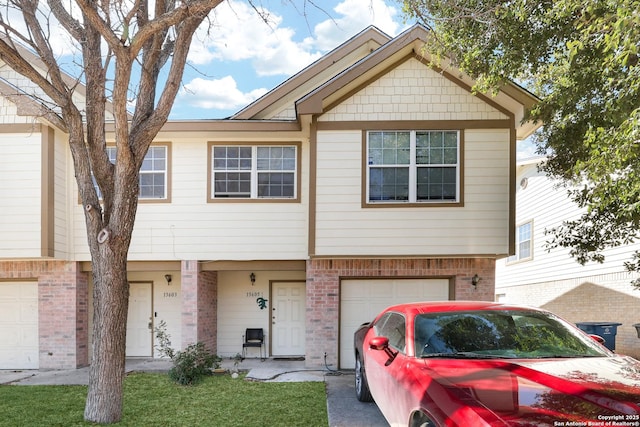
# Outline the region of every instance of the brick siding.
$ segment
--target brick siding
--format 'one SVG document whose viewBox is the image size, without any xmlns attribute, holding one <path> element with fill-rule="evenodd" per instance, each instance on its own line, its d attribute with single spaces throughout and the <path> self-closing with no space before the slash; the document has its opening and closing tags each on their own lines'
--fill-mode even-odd
<svg viewBox="0 0 640 427">
<path fill-rule="evenodd" d="M 307 261 L 306 366 L 324 366 L 324 350 L 329 346 L 334 348 L 333 352 L 327 354 L 327 363 L 337 367 L 338 355 L 340 294 L 340 283 L 341 279 L 375 277 L 420 278 L 451 277 L 454 284 L 454 299 L 459 300 L 486 300 L 490 301 L 494 299 L 495 268 L 495 260 L 486 258 L 469 259 L 465 258 L 454 258 L 450 259 L 315 259 Z M 481 279 L 476 289 L 471 284 L 471 279 L 476 273 Z"/>
<path fill-rule="evenodd" d="M 640 359 L 640 339 L 633 325 L 640 322 L 640 315 L 638 311 L 640 295 L 630 284 L 634 276 L 627 272 L 620 272 L 572 279 L 542 282 L 532 284 L 500 288 L 498 292 L 505 295 L 507 302 L 537 306 L 548 310 L 562 317 L 571 322 L 608 322 L 623 323 L 617 328 L 615 340 L 616 352 Z"/>
<path fill-rule="evenodd" d="M 204 343 L 208 349 L 215 353 L 217 352 L 217 272 L 205 271 L 199 271 L 199 265 L 197 261 L 182 261 L 181 273 L 182 311 L 182 349 L 199 341 Z"/>
<path fill-rule="evenodd" d="M 39 364 L 39 369 L 73 369 L 88 365 L 88 275 L 80 271 L 79 263 L 59 261 L 6 261 L 0 262 L 0 280 L 38 280 L 38 294 Z"/>
</svg>

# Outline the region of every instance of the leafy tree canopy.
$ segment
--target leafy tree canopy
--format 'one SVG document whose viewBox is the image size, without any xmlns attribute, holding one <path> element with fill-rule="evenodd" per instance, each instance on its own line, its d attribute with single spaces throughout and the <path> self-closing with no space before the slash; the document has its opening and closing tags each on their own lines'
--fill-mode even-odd
<svg viewBox="0 0 640 427">
<path fill-rule="evenodd" d="M 427 48 L 442 57 L 447 56 L 464 71 L 477 79 L 477 91 L 495 90 L 508 79 L 519 81 L 540 97 L 541 101 L 526 117 L 544 124 L 536 138 L 538 152 L 549 157 L 542 168 L 551 176 L 560 179 L 568 185 L 571 197 L 583 210 L 581 216 L 550 231 L 549 247 L 566 246 L 578 262 L 604 261 L 603 249 L 629 243 L 637 239 L 640 222 L 640 71 L 638 60 L 640 45 L 640 2 L 635 0 L 596 0 L 585 2 L 574 0 L 511 1 L 403 0 L 405 11 L 409 16 L 417 18 L 433 30 L 434 35 Z M 631 271 L 640 271 L 640 255 L 636 252 L 625 266 Z M 633 283 L 640 287 L 640 279 Z"/>
</svg>

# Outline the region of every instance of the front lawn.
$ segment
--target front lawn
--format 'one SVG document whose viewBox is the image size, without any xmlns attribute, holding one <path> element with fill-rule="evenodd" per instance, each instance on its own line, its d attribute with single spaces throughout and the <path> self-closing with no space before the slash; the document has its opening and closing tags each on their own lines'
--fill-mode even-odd
<svg viewBox="0 0 640 427">
<path fill-rule="evenodd" d="M 208 426 L 223 427 L 242 426 L 328 426 L 325 386 L 324 382 L 286 382 L 278 383 L 252 382 L 241 379 L 233 379 L 228 375 L 218 375 L 207 377 L 196 386 L 180 386 L 172 382 L 166 374 L 135 373 L 128 376 L 125 382 L 123 419 L 117 426 L 163 426 Z M 83 414 L 87 388 L 83 386 L 6 386 L 0 386 L 0 426 L 81 426 L 94 425 L 83 421 Z"/>
</svg>

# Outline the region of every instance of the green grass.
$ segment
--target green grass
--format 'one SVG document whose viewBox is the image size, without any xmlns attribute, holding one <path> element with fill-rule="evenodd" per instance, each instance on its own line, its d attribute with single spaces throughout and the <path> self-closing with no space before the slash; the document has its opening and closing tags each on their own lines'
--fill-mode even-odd
<svg viewBox="0 0 640 427">
<path fill-rule="evenodd" d="M 185 387 L 173 383 L 166 374 L 135 373 L 127 377 L 125 382 L 123 419 L 117 426 L 151 427 L 190 426 L 241 427 L 260 426 L 328 426 L 325 386 L 324 382 L 286 382 L 278 383 L 252 382 L 241 379 L 233 379 L 227 375 L 217 375 L 206 378 L 196 386 Z M 6 386 L 0 386 L 0 426 L 65 426 L 84 426 L 93 425 L 82 420 L 87 390 L 86 386 Z"/>
</svg>

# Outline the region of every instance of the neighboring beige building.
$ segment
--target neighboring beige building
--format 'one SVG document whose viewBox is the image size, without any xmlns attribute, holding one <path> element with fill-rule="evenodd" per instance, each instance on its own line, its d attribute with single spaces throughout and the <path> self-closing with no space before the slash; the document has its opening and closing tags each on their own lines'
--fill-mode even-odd
<svg viewBox="0 0 640 427">
<path fill-rule="evenodd" d="M 491 300 L 494 296 L 495 261 L 513 251 L 516 140 L 526 138 L 536 126 L 521 123 L 525 110 L 537 100 L 517 85 L 508 85 L 494 97 L 471 94 L 472 81 L 452 68 L 432 68 L 422 53 L 427 30 L 417 25 L 392 39 L 371 26 L 227 120 L 169 121 L 154 141 L 141 174 L 141 198 L 129 256 L 131 293 L 126 354 L 131 357 L 157 357 L 151 328 L 164 321 L 177 349 L 200 340 L 225 358 L 241 352 L 244 328 L 263 328 L 267 337 L 266 353 L 271 357 L 304 356 L 308 366 L 352 367 L 353 363 L 352 333 L 388 304 L 418 300 L 465 299 Z M 17 76 L 0 64 L 0 112 L 0 194 L 3 200 L 0 226 L 0 368 L 75 368 L 90 363 L 91 269 L 84 222 L 65 133 L 11 101 L 15 85 L 4 84 Z M 473 286 L 474 274 L 482 279 Z"/>
<path fill-rule="evenodd" d="M 541 158 L 519 161 L 515 181 L 518 187 L 516 193 L 516 252 L 514 256 L 500 260 L 496 264 L 496 294 L 498 300 L 531 305 L 547 309 L 575 323 L 595 322 L 602 332 L 606 332 L 605 323 L 622 323 L 618 326 L 610 329 L 609 341 L 615 342 L 615 351 L 640 358 L 640 339 L 633 324 L 640 323 L 640 291 L 632 287 L 631 282 L 638 275 L 627 272 L 623 265 L 634 251 L 640 250 L 640 243 L 606 250 L 604 263 L 589 263 L 583 266 L 570 257 L 568 249 L 560 248 L 548 250 L 547 243 L 551 237 L 544 232 L 560 225 L 562 221 L 576 219 L 581 215 L 578 208 L 569 198 L 566 190 L 538 169 Z"/>
</svg>

